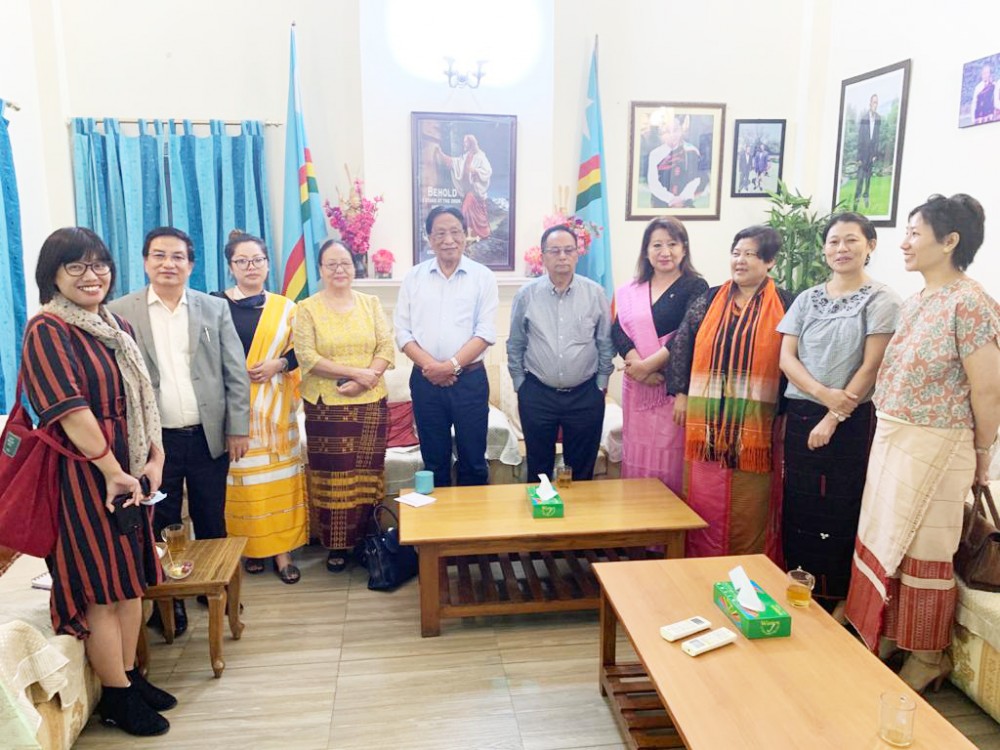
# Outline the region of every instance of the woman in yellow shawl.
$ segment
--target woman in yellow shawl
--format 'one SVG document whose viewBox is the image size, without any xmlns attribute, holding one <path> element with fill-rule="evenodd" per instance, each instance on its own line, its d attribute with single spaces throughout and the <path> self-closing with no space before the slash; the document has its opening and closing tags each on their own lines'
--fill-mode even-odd
<svg viewBox="0 0 1000 750">
<path fill-rule="evenodd" d="M 230 466 L 226 503 L 227 532 L 231 535 L 247 537 L 245 571 L 258 574 L 264 570 L 263 558 L 273 557 L 275 571 L 284 583 L 293 584 L 300 579 L 300 571 L 292 562 L 291 551 L 307 542 L 307 509 L 304 487 L 304 473 L 297 422 L 299 373 L 292 345 L 292 329 L 295 304 L 283 296 L 263 291 L 269 260 L 266 246 L 260 238 L 235 230 L 230 234 L 224 253 L 236 285 L 216 295 L 227 298 L 236 328 L 244 347 L 251 384 L 250 450 L 240 461 Z"/>
</svg>

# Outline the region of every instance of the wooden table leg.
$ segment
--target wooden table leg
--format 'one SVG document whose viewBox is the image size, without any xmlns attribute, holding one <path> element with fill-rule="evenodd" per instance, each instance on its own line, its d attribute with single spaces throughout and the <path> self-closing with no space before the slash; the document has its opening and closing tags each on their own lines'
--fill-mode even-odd
<svg viewBox="0 0 1000 750">
<path fill-rule="evenodd" d="M 172 644 L 175 636 L 175 623 L 173 599 L 160 599 L 156 600 L 156 604 L 159 610 L 163 627 L 163 635 L 167 644 Z"/>
<path fill-rule="evenodd" d="M 228 585 L 227 600 L 228 598 L 228 616 L 231 633 L 234 640 L 240 640 L 245 625 L 240 620 L 242 565 L 237 565 L 236 570 Z"/>
<path fill-rule="evenodd" d="M 664 547 L 664 557 L 667 559 L 677 559 L 685 557 L 686 532 L 682 530 L 668 533 Z"/>
<path fill-rule="evenodd" d="M 599 685 L 602 696 L 607 694 L 601 679 L 604 671 L 608 666 L 613 666 L 616 662 L 616 630 L 617 618 L 602 586 L 601 590 L 600 609 L 600 668 Z"/>
<path fill-rule="evenodd" d="M 440 550 L 438 545 L 429 544 L 419 546 L 419 587 L 421 618 L 421 633 L 423 637 L 435 637 L 440 635 Z"/>
<path fill-rule="evenodd" d="M 207 594 L 209 613 L 209 639 L 210 659 L 215 678 L 220 678 L 226 664 L 222 655 L 222 641 L 223 621 L 226 602 L 226 593 L 224 589 Z"/>
<path fill-rule="evenodd" d="M 149 645 L 146 631 L 145 616 L 140 626 L 136 651 L 137 667 L 140 673 L 144 676 L 148 673 L 149 663 Z"/>
</svg>

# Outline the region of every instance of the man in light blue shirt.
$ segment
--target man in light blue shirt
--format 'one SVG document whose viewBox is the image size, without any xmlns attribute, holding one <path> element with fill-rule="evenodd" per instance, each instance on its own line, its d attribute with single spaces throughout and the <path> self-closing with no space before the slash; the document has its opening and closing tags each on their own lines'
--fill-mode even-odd
<svg viewBox="0 0 1000 750">
<path fill-rule="evenodd" d="M 614 347 L 611 337 L 610 307 L 602 286 L 587 278 L 574 275 L 579 256 L 577 236 L 568 226 L 558 225 L 545 230 L 540 243 L 546 275 L 528 283 L 515 296 L 512 309 L 510 334 L 507 342 L 508 366 L 518 397 L 518 407 L 525 438 L 529 482 L 536 481 L 540 472 L 552 477 L 557 436 L 561 428 L 564 463 L 571 468 L 575 479 L 592 480 L 599 446 L 605 408 L 605 394 L 613 368 Z"/>
<path fill-rule="evenodd" d="M 397 346 L 415 363 L 409 383 L 424 466 L 434 473 L 435 486 L 451 486 L 452 426 L 457 450 L 457 484 L 462 485 L 487 485 L 489 478 L 486 456 L 489 387 L 483 360 L 487 348 L 496 341 L 495 321 L 498 305 L 498 284 L 491 270 L 464 255 L 467 224 L 459 208 L 438 206 L 428 212 L 425 227 L 434 258 L 413 267 L 403 281 L 394 314 Z"/>
</svg>

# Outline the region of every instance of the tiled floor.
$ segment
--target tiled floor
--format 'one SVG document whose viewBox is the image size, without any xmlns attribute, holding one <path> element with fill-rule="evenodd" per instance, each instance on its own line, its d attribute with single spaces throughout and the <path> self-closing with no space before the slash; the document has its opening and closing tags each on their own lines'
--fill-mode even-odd
<svg viewBox="0 0 1000 750">
<path fill-rule="evenodd" d="M 598 627 L 596 613 L 444 621 L 441 638 L 420 638 L 416 581 L 391 594 L 369 592 L 363 571 L 332 575 L 325 571 L 323 550 L 308 548 L 298 556 L 304 579 L 295 586 L 284 585 L 272 573 L 244 577 L 245 631 L 241 641 L 225 640 L 226 669 L 221 679 L 213 679 L 208 658 L 206 609 L 189 601 L 190 631 L 169 647 L 153 632 L 151 679 L 177 695 L 181 705 L 166 714 L 172 725 L 168 735 L 139 741 L 92 719 L 74 747 L 81 749 L 151 748 L 233 750 L 339 750 L 396 748 L 410 750 L 619 750 L 625 746 L 611 713 L 597 688 Z M 950 686 L 931 700 L 982 748 L 1000 748 L 1000 727 Z M 628 655 L 628 644 L 621 642 L 618 654 Z"/>
</svg>

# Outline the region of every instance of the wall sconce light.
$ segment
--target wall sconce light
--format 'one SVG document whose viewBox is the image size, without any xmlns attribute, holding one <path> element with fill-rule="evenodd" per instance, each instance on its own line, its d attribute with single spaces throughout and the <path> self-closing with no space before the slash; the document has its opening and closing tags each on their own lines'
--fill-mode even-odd
<svg viewBox="0 0 1000 750">
<path fill-rule="evenodd" d="M 444 57 L 448 65 L 447 70 L 443 71 L 447 78 L 449 86 L 453 88 L 459 88 L 466 87 L 474 89 L 479 87 L 482 78 L 485 74 L 483 70 L 483 66 L 487 60 L 481 60 L 477 61 L 475 71 L 460 72 L 454 68 L 455 58 L 451 57 Z"/>
</svg>

